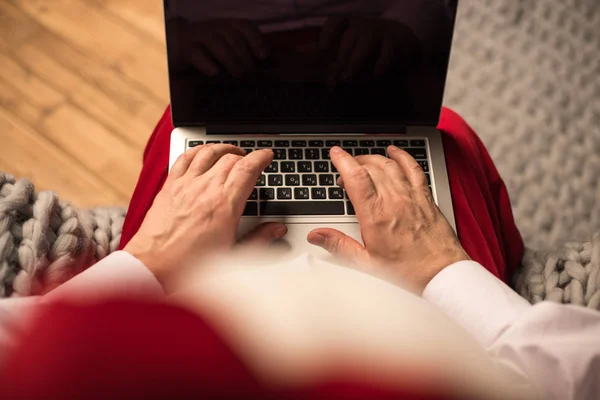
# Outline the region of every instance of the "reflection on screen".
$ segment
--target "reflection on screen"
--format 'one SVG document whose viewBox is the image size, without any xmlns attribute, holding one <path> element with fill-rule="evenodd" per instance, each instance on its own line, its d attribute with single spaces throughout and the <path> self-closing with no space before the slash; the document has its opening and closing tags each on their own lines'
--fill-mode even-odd
<svg viewBox="0 0 600 400">
<path fill-rule="evenodd" d="M 167 34 L 173 115 L 176 125 L 202 125 L 214 123 L 375 123 L 435 124 L 439 116 L 449 56 L 456 5 L 456 1 L 440 0 L 165 0 Z"/>
</svg>

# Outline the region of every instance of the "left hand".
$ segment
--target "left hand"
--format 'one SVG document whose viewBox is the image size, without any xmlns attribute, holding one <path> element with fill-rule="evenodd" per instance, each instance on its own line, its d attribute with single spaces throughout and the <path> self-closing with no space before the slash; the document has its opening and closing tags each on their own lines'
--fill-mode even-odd
<svg viewBox="0 0 600 400">
<path fill-rule="evenodd" d="M 138 232 L 124 249 L 145 264 L 163 285 L 174 279 L 187 265 L 196 264 L 206 257 L 231 250 L 236 243 L 237 229 L 246 203 L 261 173 L 273 161 L 273 152 L 269 150 L 258 150 L 246 156 L 244 150 L 235 146 L 220 144 L 211 144 L 192 148 L 177 159 L 163 188 L 159 193 Z M 245 244 L 267 245 L 288 233 L 285 225 L 279 223 L 261 224 L 244 239 Z"/>
<path fill-rule="evenodd" d="M 391 19 L 356 17 L 332 17 L 327 20 L 322 30 L 320 41 L 320 46 L 323 51 L 332 51 L 336 53 L 334 62 L 329 73 L 329 84 L 335 84 L 351 80 L 362 74 L 375 77 L 383 75 L 398 67 L 405 71 L 409 69 L 421 61 L 422 51 L 420 42 L 411 30 L 400 23 Z"/>
</svg>

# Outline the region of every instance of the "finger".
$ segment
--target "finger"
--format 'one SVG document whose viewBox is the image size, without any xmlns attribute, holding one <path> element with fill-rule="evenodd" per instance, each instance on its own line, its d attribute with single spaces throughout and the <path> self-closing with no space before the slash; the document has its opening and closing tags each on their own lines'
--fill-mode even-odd
<svg viewBox="0 0 600 400">
<path fill-rule="evenodd" d="M 335 257 L 339 258 L 354 265 L 366 265 L 368 254 L 364 246 L 362 245 L 354 239 L 337 230 L 328 228 L 320 228 L 310 232 L 307 237 L 308 242 L 311 244 L 322 248 Z"/>
<path fill-rule="evenodd" d="M 343 180 L 345 189 L 353 204 L 358 208 L 372 197 L 377 194 L 376 188 L 369 174 L 362 165 L 349 154 L 339 147 L 336 146 L 331 149 L 330 154 L 331 161 L 337 169 L 340 176 Z"/>
<path fill-rule="evenodd" d="M 330 49 L 333 45 L 339 38 L 342 33 L 347 26 L 347 18 L 341 17 L 330 17 L 327 21 L 323 27 L 321 32 L 319 45 L 322 50 L 326 50 Z"/>
<path fill-rule="evenodd" d="M 205 75 L 213 77 L 219 73 L 219 66 L 207 55 L 203 49 L 195 47 L 191 52 L 189 56 L 190 58 L 190 63 Z"/>
<path fill-rule="evenodd" d="M 282 223 L 271 222 L 273 223 L 264 223 L 257 226 L 248 233 L 240 240 L 239 244 L 243 246 L 249 246 L 262 248 L 266 248 L 275 241 L 282 238 L 287 234 L 287 227 Z"/>
<path fill-rule="evenodd" d="M 239 62 L 246 70 L 251 70 L 254 66 L 254 57 L 250 48 L 247 42 L 239 31 L 234 29 L 228 29 L 228 30 L 220 32 L 222 38 L 227 44 L 237 58 Z"/>
<path fill-rule="evenodd" d="M 343 70 L 347 65 L 352 54 L 352 52 L 356 46 L 359 36 L 359 31 L 356 26 L 352 26 L 346 30 L 341 41 L 337 59 L 335 66 L 335 79 L 340 78 Z"/>
<path fill-rule="evenodd" d="M 260 175 L 273 160 L 274 156 L 273 151 L 269 149 L 262 149 L 251 153 L 235 164 L 225 183 L 225 187 L 232 196 L 233 201 L 241 206 L 240 214 L 246 202 L 252 192 Z"/>
<path fill-rule="evenodd" d="M 204 145 L 198 146 L 186 151 L 178 157 L 176 161 L 172 167 L 169 175 L 169 179 L 177 179 L 183 176 L 188 170 L 190 165 L 196 157 L 197 153 L 205 147 L 210 147 L 213 145 Z"/>
<path fill-rule="evenodd" d="M 218 160 L 211 169 L 201 176 L 210 178 L 212 183 L 219 184 L 223 184 L 227 179 L 232 170 L 237 162 L 241 161 L 244 157 L 237 154 L 226 154 Z"/>
<path fill-rule="evenodd" d="M 268 45 L 260 31 L 251 23 L 246 21 L 247 22 L 236 24 L 235 23 L 234 28 L 238 30 L 242 35 L 250 46 L 255 56 L 260 59 L 265 59 L 268 57 L 269 53 Z"/>
<path fill-rule="evenodd" d="M 210 53 L 227 71 L 231 76 L 240 77 L 243 75 L 243 66 L 237 58 L 234 52 L 227 43 L 220 35 L 213 35 L 202 42 L 202 43 Z"/>
<path fill-rule="evenodd" d="M 341 81 L 346 81 L 357 75 L 366 65 L 373 52 L 375 38 L 371 35 L 366 34 L 358 39 L 357 43 L 341 76 Z"/>
<path fill-rule="evenodd" d="M 393 182 L 407 182 L 407 178 L 402 169 L 395 160 L 379 155 L 361 155 L 354 158 L 362 165 L 371 165 L 376 166 L 383 170 L 387 176 L 387 181 L 391 180 Z M 381 182 L 374 181 L 376 185 Z"/>
<path fill-rule="evenodd" d="M 234 154 L 242 156 L 246 153 L 240 148 L 232 145 L 222 144 L 215 144 L 211 146 L 204 146 L 196 155 L 187 170 L 186 174 L 193 178 L 197 177 L 205 173 L 214 166 L 217 161 L 227 154 Z"/>
<path fill-rule="evenodd" d="M 387 38 L 382 44 L 379 58 L 375 65 L 374 69 L 375 75 L 381 75 L 385 74 L 389 70 L 392 63 L 393 63 L 394 53 L 395 51 L 393 41 Z"/>
<path fill-rule="evenodd" d="M 423 170 L 417 162 L 409 153 L 395 146 L 389 146 L 388 150 L 388 154 L 391 159 L 395 160 L 412 186 L 417 187 L 428 187 L 428 183 Z"/>
</svg>

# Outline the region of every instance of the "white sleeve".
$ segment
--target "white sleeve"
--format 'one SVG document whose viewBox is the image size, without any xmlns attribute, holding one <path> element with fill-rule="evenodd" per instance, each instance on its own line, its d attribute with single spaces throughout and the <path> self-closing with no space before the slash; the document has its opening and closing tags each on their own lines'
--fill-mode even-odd
<svg viewBox="0 0 600 400">
<path fill-rule="evenodd" d="M 600 313 L 583 307 L 563 305 L 545 302 L 532 306 L 509 287 L 491 274 L 479 264 L 471 261 L 463 261 L 447 267 L 431 281 L 423 293 L 423 297 L 434 304 L 466 329 L 486 348 L 493 359 L 525 377 L 549 399 L 567 400 L 600 398 Z"/>
<path fill-rule="evenodd" d="M 42 297 L 13 298 L 0 300 L 0 362 L 2 361 L 1 357 L 12 346 L 23 331 L 34 312 L 42 304 L 53 301 L 66 301 L 79 304 L 93 304 L 111 298 L 131 298 L 139 300 L 161 300 L 164 296 L 163 289 L 152 273 L 138 260 L 128 253 L 120 251 L 112 254 L 48 294 Z"/>
</svg>

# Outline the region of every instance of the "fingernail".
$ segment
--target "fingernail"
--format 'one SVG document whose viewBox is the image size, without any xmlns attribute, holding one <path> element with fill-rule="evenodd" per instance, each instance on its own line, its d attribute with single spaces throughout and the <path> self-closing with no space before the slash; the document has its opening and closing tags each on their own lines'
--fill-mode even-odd
<svg viewBox="0 0 600 400">
<path fill-rule="evenodd" d="M 262 150 L 269 152 L 270 153 L 274 153 L 272 149 L 267 148 Z"/>
<path fill-rule="evenodd" d="M 284 236 L 287 232 L 287 227 L 284 225 L 282 225 L 275 228 L 274 232 L 276 236 L 277 237 L 279 238 Z"/>
<path fill-rule="evenodd" d="M 400 149 L 394 145 L 390 145 L 388 148 L 388 152 L 390 150 L 395 150 L 393 151 L 398 150 Z"/>
<path fill-rule="evenodd" d="M 330 153 L 336 154 L 340 154 L 344 152 L 345 151 L 341 148 L 337 146 L 334 146 L 330 151 Z"/>
<path fill-rule="evenodd" d="M 309 239 L 309 242 L 314 245 L 321 246 L 325 243 L 326 239 L 325 236 L 319 233 L 315 233 L 317 234 L 312 234 Z"/>
</svg>

